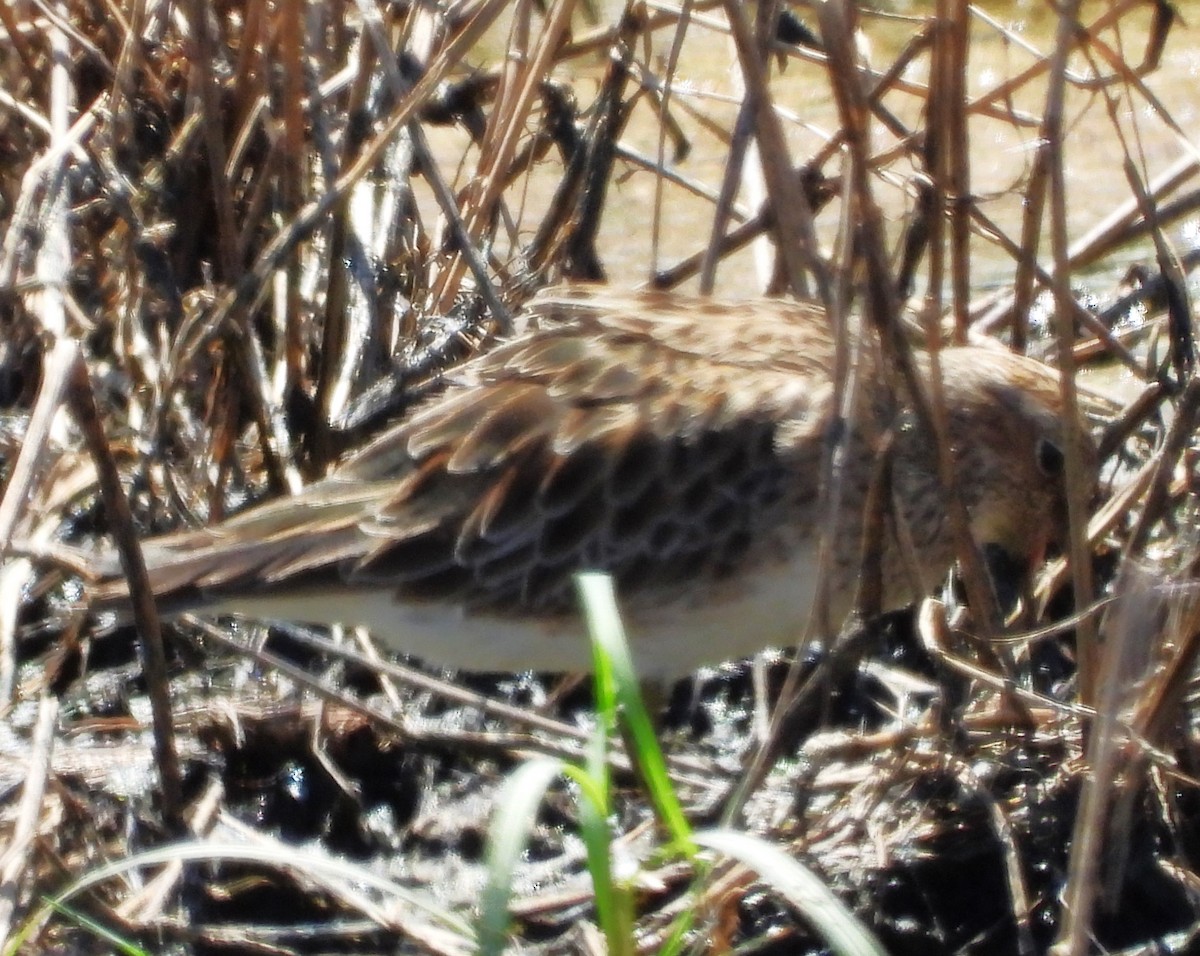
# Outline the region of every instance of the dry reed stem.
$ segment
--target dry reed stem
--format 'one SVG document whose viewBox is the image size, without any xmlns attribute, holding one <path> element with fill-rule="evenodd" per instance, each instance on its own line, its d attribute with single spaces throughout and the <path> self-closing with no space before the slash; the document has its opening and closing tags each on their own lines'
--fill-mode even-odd
<svg viewBox="0 0 1200 956">
<path fill-rule="evenodd" d="M 930 104 L 931 121 L 926 137 L 926 164 L 933 175 L 935 216 L 940 220 L 944 209 L 949 225 L 951 306 L 956 343 L 967 342 L 971 270 L 968 247 L 970 227 L 970 182 L 967 113 L 961 108 L 966 99 L 968 60 L 968 5 L 960 0 L 939 0 L 935 39 L 931 67 L 931 91 L 937 94 Z"/>
<path fill-rule="evenodd" d="M 130 583 L 131 602 L 139 639 L 139 658 L 150 701 L 163 817 L 168 831 L 179 834 L 183 829 L 182 775 L 174 733 L 167 661 L 161 624 L 132 516 L 94 398 L 93 385 L 81 355 L 76 351 L 71 360 L 65 392 L 67 404 L 80 429 L 96 467 L 99 489 L 111 523 L 124 574 Z"/>
<path fill-rule="evenodd" d="M 912 18 L 886 63 L 856 64 L 843 33 L 832 56 L 776 41 L 765 18 L 750 24 L 743 5 L 705 0 L 680 9 L 649 5 L 635 19 L 572 35 L 566 0 L 546 18 L 523 6 L 515 45 L 528 56 L 489 73 L 479 42 L 506 5 L 480 0 L 453 23 L 429 6 L 275 4 L 91 5 L 75 0 L 58 6 L 0 7 L 0 26 L 11 38 L 0 116 L 7 161 L 0 174 L 4 234 L 0 286 L 14 294 L 6 319 L 5 355 L 42 355 L 38 337 L 48 325 L 83 341 L 114 450 L 144 500 L 138 510 L 156 526 L 214 519 L 247 498 L 296 486 L 338 457 L 355 394 L 400 351 L 413 360 L 397 375 L 401 404 L 487 335 L 537 285 L 562 273 L 569 256 L 591 254 L 602 269 L 607 251 L 597 240 L 607 188 L 629 168 L 654 176 L 654 265 L 617 281 L 720 284 L 742 265 L 730 255 L 770 229 L 780 242 L 789 283 L 825 273 L 838 316 L 852 297 L 860 255 L 868 256 L 874 312 L 895 317 L 895 292 L 931 276 L 935 304 L 947 274 L 956 339 L 1008 325 L 1019 350 L 1034 339 L 1024 320 L 1037 293 L 1058 281 L 1064 367 L 1079 348 L 1066 319 L 1082 321 L 1113 352 L 1121 340 L 1065 292 L 1068 277 L 1132 240 L 1151 236 L 1179 284 L 1163 230 L 1198 207 L 1196 151 L 1186 140 L 1165 174 L 1125 147 L 1129 196 L 1068 247 L 1061 202 L 1053 214 L 1054 269 L 1037 256 L 1047 221 L 1044 198 L 1065 198 L 1060 181 L 1077 143 L 1025 163 L 1003 188 L 1021 194 L 1026 213 L 1011 229 L 972 188 L 971 140 L 994 123 L 1020 133 L 1063 120 L 1028 111 L 1036 82 L 1053 73 L 1066 98 L 1103 94 L 1113 106 L 1112 139 L 1140 137 L 1117 113 L 1155 110 L 1166 130 L 1184 131 L 1143 78 L 1161 61 L 1170 17 L 1157 7 L 1145 51 L 1126 51 L 1120 31 L 1146 4 L 1114 3 L 1069 35 L 1089 75 L 1025 43 L 1034 63 L 1017 74 L 986 83 L 968 71 L 968 40 L 986 33 L 1018 46 L 1022 38 L 954 0 L 941 0 L 938 17 Z M 404 695 L 367 712 L 369 725 L 409 732 L 408 744 L 495 759 L 526 749 L 578 756 L 578 728 L 517 706 L 506 710 L 438 681 L 418 691 L 480 710 L 493 724 L 535 726 L 538 732 L 424 732 L 394 718 Z M 978 744 L 980 702 L 1014 689 L 988 669 L 945 653 L 941 678 L 966 694 L 956 719 L 974 735 L 966 745 L 932 722 L 846 745 L 857 759 L 878 759 L 889 745 L 939 747 L 964 796 L 972 786 L 954 769 L 1010 745 L 1000 731 Z M 1165 519 L 1179 507 L 1190 439 L 1181 426 L 1165 440 L 1155 480 L 1136 478 L 1088 539 L 1116 538 L 1132 556 L 1174 534 Z M 739 106 L 687 86 L 689 45 L 732 35 L 749 92 L 742 131 L 724 129 Z M 853 99 L 830 130 L 811 129 L 789 117 L 769 53 Z M 854 798 L 887 804 L 889 788 L 923 771 L 912 761 L 881 762 L 877 777 L 814 821 L 833 857 L 848 852 Z M 61 473 L 70 454 L 41 480 L 55 486 L 38 494 L 24 456 L 0 506 L 3 535 L 29 518 L 27 500 L 62 503 L 75 485 Z M 967 293 L 985 243 L 1012 262 L 1015 294 L 995 299 L 986 319 Z M 1144 730 L 1168 754 L 1183 668 L 1141 698 Z M 922 204 L 894 196 L 924 174 L 930 202 L 914 212 L 904 267 L 894 267 L 895 232 L 872 207 Z M 737 162 L 751 133 L 764 153 L 766 203 L 751 212 L 737 207 Z M 714 210 L 684 252 L 671 245 L 672 207 L 682 185 Z M 1120 445 L 1136 450 L 1170 384 L 1164 377 L 1153 397 L 1130 406 Z M 694 153 L 728 146 L 723 187 L 712 187 L 677 154 L 685 140 Z M 1015 900 L 1037 891 L 1019 891 L 1021 844 L 993 813 Z M 1073 703 L 1016 693 L 1037 721 L 1079 719 Z M 54 318 L 23 294 L 67 275 L 71 291 Z M 824 686 L 802 689 L 806 739 L 827 704 Z M 620 59 L 595 92 L 593 57 L 617 45 Z M 9 642 L 0 679 L 14 693 L 22 645 Z M 16 404 L 27 415 L 53 380 L 24 386 Z M 647 162 L 637 137 L 649 114 L 659 155 Z M 853 675 L 864 649 L 858 646 L 829 667 Z M 54 220 L 65 180 L 72 186 L 72 215 Z M 50 449 L 35 417 L 25 453 Z M 470 131 L 453 140 L 434 125 L 448 117 Z M 997 810 L 1003 797 L 983 783 L 971 791 Z M 865 244 L 853 240 L 857 209 L 868 210 Z M 382 673 L 385 663 L 363 655 L 346 666 Z M 1194 395 L 1184 391 L 1178 421 L 1191 421 Z M 1012 918 L 1023 934 L 1028 903 L 1017 902 Z M 52 41 L 63 45 L 57 74 L 49 69 Z M 550 203 L 538 200 L 536 181 L 552 182 Z M 678 772 L 700 791 L 698 764 Z M 62 254 L 53 269 L 40 257 L 46 245 Z M 671 42 L 665 68 L 654 59 L 663 39 Z M 260 659 L 291 675 L 278 654 Z M 462 320 L 441 328 L 436 310 Z M 22 865 L 46 871 L 37 852 Z M 928 309 L 940 333 L 943 309 Z"/>
<path fill-rule="evenodd" d="M 1046 104 L 1045 141 L 1049 187 L 1052 254 L 1054 262 L 1054 293 L 1059 312 L 1056 329 L 1065 408 L 1078 408 L 1074 373 L 1073 330 L 1070 323 L 1068 303 L 1072 301 L 1066 216 L 1067 197 L 1063 147 L 1064 103 L 1068 54 L 1072 49 L 1079 3 L 1069 0 L 1060 9 L 1055 53 L 1052 59 Z M 1081 468 L 1080 440 L 1071 421 L 1066 432 L 1065 469 L 1068 497 L 1069 539 L 1068 553 L 1077 603 L 1087 605 L 1093 597 L 1090 555 L 1085 542 L 1087 479 Z M 1068 901 L 1060 940 L 1070 940 L 1069 951 L 1073 956 L 1082 955 L 1091 911 L 1091 898 L 1094 887 L 1088 867 L 1091 859 L 1084 846 L 1095 837 L 1094 818 L 1089 816 L 1087 800 L 1088 790 L 1078 816 L 1066 892 Z M 1092 706 L 1096 700 L 1098 656 L 1096 632 L 1089 619 L 1082 620 L 1077 628 L 1080 698 L 1083 705 Z"/>
<path fill-rule="evenodd" d="M 58 699 L 48 695 L 41 698 L 38 705 L 38 715 L 32 736 L 24 780 L 11 831 L 4 850 L 0 854 L 0 941 L 9 939 L 23 876 L 30 867 L 28 856 L 37 831 L 38 822 L 43 810 L 46 783 L 49 773 L 59 707 Z"/>
<path fill-rule="evenodd" d="M 753 107 L 756 137 L 759 147 L 764 176 L 774 215 L 780 255 L 785 265 L 789 287 L 798 295 L 803 295 L 807 287 L 804 275 L 811 273 L 816 284 L 816 298 L 833 311 L 827 268 L 821 260 L 810 208 L 805 197 L 796 184 L 787 148 L 766 80 L 764 66 L 741 4 L 736 0 L 727 0 L 725 7 L 749 99 Z"/>
<path fill-rule="evenodd" d="M 567 29 L 574 6 L 574 0 L 556 0 L 546 20 L 546 25 L 528 62 L 512 61 L 511 81 L 501 84 L 501 92 L 489 128 L 481 145 L 483 164 L 471 181 L 464 204 L 467 236 L 471 245 L 481 245 L 488 221 L 496 214 L 505 183 L 504 177 L 516 154 L 517 146 L 537 91 Z M 459 259 L 444 272 L 434 305 L 436 312 L 448 312 L 457 294 L 464 266 Z"/>
<path fill-rule="evenodd" d="M 859 84 L 851 47 L 850 24 L 846 23 L 837 4 L 829 3 L 822 6 L 821 24 L 830 59 L 830 81 L 837 99 L 850 159 L 851 191 L 860 229 L 857 238 L 866 271 L 866 314 L 879 336 L 885 354 L 899 369 L 901 380 L 923 426 L 935 439 L 939 479 L 947 495 L 947 513 L 971 606 L 975 609 L 982 638 L 998 633 L 998 611 L 979 551 L 969 532 L 968 516 L 958 489 L 948 442 L 946 412 L 940 390 L 940 368 L 937 362 L 936 340 L 932 341 L 930 382 L 923 384 L 899 323 L 899 312 L 894 284 L 887 264 L 881 214 L 872 195 L 867 163 L 866 99 Z"/>
</svg>

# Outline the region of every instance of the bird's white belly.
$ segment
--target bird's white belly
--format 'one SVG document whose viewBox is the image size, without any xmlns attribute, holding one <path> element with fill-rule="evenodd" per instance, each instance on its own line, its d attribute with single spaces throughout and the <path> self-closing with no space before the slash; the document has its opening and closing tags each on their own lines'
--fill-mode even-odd
<svg viewBox="0 0 1200 956">
<path fill-rule="evenodd" d="M 306 594 L 241 595 L 212 603 L 206 611 L 240 614 L 262 619 L 367 627 L 375 638 L 395 652 L 416 656 L 431 664 L 474 672 L 515 672 L 529 670 L 552 672 L 590 671 L 591 651 L 582 614 L 545 617 L 467 613 L 454 604 L 438 602 L 397 602 L 390 590 L 348 590 Z M 623 615 L 636 667 L 642 679 L 667 681 L 682 678 L 703 665 L 749 656 L 767 647 L 798 644 L 808 626 L 815 593 L 816 568 L 807 548 L 803 556 L 757 568 L 749 574 L 715 584 L 707 594 L 695 591 L 656 608 L 643 607 Z"/>
</svg>

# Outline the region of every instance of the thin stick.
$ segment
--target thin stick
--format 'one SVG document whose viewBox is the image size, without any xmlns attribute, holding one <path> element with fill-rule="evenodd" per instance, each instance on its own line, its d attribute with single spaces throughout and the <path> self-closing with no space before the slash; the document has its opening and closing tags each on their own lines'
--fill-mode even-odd
<svg viewBox="0 0 1200 956">
<path fill-rule="evenodd" d="M 1054 285 L 1058 355 L 1064 404 L 1065 462 L 1069 527 L 1069 554 L 1076 606 L 1087 606 L 1092 598 L 1091 564 L 1085 537 L 1086 522 L 1085 477 L 1080 449 L 1083 439 L 1074 410 L 1078 407 L 1072 350 L 1074 331 L 1070 316 L 1071 291 L 1066 206 L 1067 199 L 1063 157 L 1065 88 L 1068 56 L 1074 44 L 1080 0 L 1066 0 L 1060 6 L 1056 48 L 1052 59 L 1046 109 L 1044 152 L 1048 158 L 1051 206 L 1051 238 L 1054 261 Z M 1097 882 L 1087 870 L 1098 838 L 1090 808 L 1096 795 L 1093 788 L 1085 787 L 1072 846 L 1062 933 L 1055 948 L 1073 956 L 1083 956 L 1087 948 L 1087 934 Z M 1097 636 L 1093 621 L 1083 617 L 1076 628 L 1080 702 L 1089 707 L 1095 702 L 1097 655 Z"/>
<path fill-rule="evenodd" d="M 947 495 L 946 510 L 965 586 L 980 636 L 985 641 L 999 631 L 999 613 L 979 550 L 970 533 L 969 518 L 957 487 L 944 404 L 940 398 L 940 373 L 936 349 L 930 352 L 931 364 L 928 387 L 921 380 L 913 355 L 898 322 L 898 306 L 884 251 L 882 214 L 872 195 L 867 157 L 867 110 L 865 93 L 860 85 L 844 10 L 838 2 L 827 2 L 820 7 L 822 29 L 827 45 L 830 67 L 829 73 L 842 120 L 847 147 L 852 161 L 853 197 L 858 206 L 861 245 L 867 272 L 867 314 L 876 327 L 886 356 L 897 364 L 920 423 L 935 440 L 939 480 Z"/>
<path fill-rule="evenodd" d="M 11 547 L 13 535 L 34 483 L 47 445 L 55 416 L 63 401 L 68 375 L 76 350 L 74 343 L 67 340 L 59 340 L 43 365 L 43 379 L 12 474 L 0 503 L 0 554 L 7 554 Z M 0 700 L 7 704 L 12 698 L 15 675 L 15 657 L 11 630 L 8 619 L 0 635 Z"/>
<path fill-rule="evenodd" d="M 21 890 L 21 875 L 32 872 L 28 864 L 27 852 L 37 832 L 37 824 L 42 806 L 53 750 L 55 729 L 59 708 L 57 698 L 46 696 L 41 699 L 25 771 L 21 797 L 7 847 L 0 855 L 0 943 L 8 939 L 12 916 Z"/>
<path fill-rule="evenodd" d="M 181 772 L 174 739 L 166 659 L 160 622 L 149 577 L 120 477 L 97 410 L 87 367 L 81 355 L 76 353 L 67 388 L 67 400 L 96 466 L 101 496 L 110 519 L 123 571 L 128 580 L 133 613 L 139 636 L 139 652 L 151 707 L 156 759 L 160 776 L 163 816 L 168 826 L 181 835 L 184 831 Z"/>
<path fill-rule="evenodd" d="M 775 112 L 762 61 L 743 7 L 738 0 L 727 0 L 725 6 L 750 101 L 754 104 L 756 135 L 775 220 L 775 227 L 790 286 L 799 296 L 804 294 L 805 284 L 802 278 L 807 270 L 813 274 L 820 300 L 828 308 L 832 304 L 828 271 L 820 256 L 811 209 L 793 171 L 779 118 Z"/>
</svg>

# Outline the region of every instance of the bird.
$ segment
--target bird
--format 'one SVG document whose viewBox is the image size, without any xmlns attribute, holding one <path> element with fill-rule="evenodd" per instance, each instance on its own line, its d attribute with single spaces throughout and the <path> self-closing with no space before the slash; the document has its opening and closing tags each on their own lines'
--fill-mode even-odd
<svg viewBox="0 0 1200 956">
<path fill-rule="evenodd" d="M 735 301 L 660 291 L 620 292 L 602 287 L 567 286 L 535 296 L 515 334 L 445 373 L 441 389 L 298 494 L 258 504 L 210 526 L 148 538 L 141 544 L 152 590 L 163 606 L 313 624 L 365 625 L 383 646 L 441 667 L 474 672 L 587 672 L 593 659 L 572 586 L 576 571 L 605 571 L 615 582 L 639 679 L 667 684 L 706 666 L 800 643 L 813 620 L 823 530 L 828 534 L 829 616 L 836 626 L 851 612 L 863 557 L 865 504 L 883 447 L 890 446 L 889 530 L 881 537 L 883 602 L 886 609 L 910 604 L 947 577 L 957 553 L 937 468 L 936 445 L 876 345 L 860 348 L 850 390 L 836 388 L 837 340 L 825 311 L 811 302 L 777 299 Z M 1028 563 L 1062 537 L 1066 519 L 1064 456 L 1068 419 L 1055 369 L 999 347 L 961 346 L 938 352 L 949 444 L 974 541 Z M 87 554 L 86 600 L 94 610 L 127 606 L 130 594 L 114 549 Z M 1084 467 L 1094 473 L 1096 450 L 1079 419 Z M 834 454 L 836 488 L 822 490 L 827 454 Z"/>
</svg>

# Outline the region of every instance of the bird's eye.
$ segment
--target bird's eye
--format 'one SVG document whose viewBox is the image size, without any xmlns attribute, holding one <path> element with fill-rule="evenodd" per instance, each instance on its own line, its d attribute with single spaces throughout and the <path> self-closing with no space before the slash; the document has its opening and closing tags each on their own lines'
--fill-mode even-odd
<svg viewBox="0 0 1200 956">
<path fill-rule="evenodd" d="M 1057 477 L 1062 474 L 1064 466 L 1064 458 L 1062 450 L 1057 445 L 1045 438 L 1039 438 L 1036 447 L 1036 458 L 1038 466 L 1042 473 L 1049 477 Z"/>
</svg>

